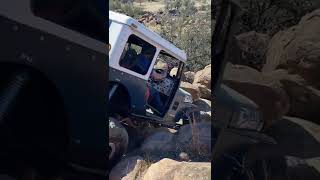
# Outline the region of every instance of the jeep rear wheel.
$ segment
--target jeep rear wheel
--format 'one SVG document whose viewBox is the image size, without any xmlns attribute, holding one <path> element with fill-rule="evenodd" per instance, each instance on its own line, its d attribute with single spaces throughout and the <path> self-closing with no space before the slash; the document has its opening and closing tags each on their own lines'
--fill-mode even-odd
<svg viewBox="0 0 320 180">
<path fill-rule="evenodd" d="M 109 118 L 109 147 L 108 145 L 109 151 L 109 155 L 108 153 L 109 161 L 112 165 L 113 164 L 126 152 L 128 145 L 129 140 L 127 131 L 126 130 L 120 123 L 119 121 L 114 118 L 110 117 Z"/>
</svg>

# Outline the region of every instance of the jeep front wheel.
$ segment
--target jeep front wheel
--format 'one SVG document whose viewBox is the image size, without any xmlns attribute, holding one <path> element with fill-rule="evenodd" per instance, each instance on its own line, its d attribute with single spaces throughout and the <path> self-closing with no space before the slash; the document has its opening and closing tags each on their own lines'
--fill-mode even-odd
<svg viewBox="0 0 320 180">
<path fill-rule="evenodd" d="M 114 118 L 110 117 L 109 118 L 109 161 L 112 164 L 116 162 L 126 151 L 128 146 L 128 134 L 125 128 L 121 125 L 119 121 Z"/>
</svg>

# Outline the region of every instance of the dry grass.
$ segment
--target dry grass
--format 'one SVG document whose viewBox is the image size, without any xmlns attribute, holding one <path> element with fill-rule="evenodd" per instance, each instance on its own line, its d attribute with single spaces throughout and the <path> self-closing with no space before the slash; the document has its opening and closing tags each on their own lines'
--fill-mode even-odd
<svg viewBox="0 0 320 180">
<path fill-rule="evenodd" d="M 192 113 L 192 118 L 190 118 L 191 131 L 192 135 L 192 148 L 191 150 L 193 154 L 199 157 L 199 159 L 206 159 L 211 157 L 209 156 L 208 158 L 208 153 L 211 154 L 209 153 L 211 152 L 207 152 L 206 148 L 201 147 L 201 143 L 199 142 L 200 134 L 197 124 L 197 122 L 200 122 L 200 120 L 195 117 L 194 113 Z"/>
<path fill-rule="evenodd" d="M 141 4 L 139 0 L 138 0 L 134 2 L 134 6 L 142 8 L 143 11 L 153 12 L 155 13 L 159 11 L 160 10 L 165 8 L 165 1 L 163 0 L 155 0 L 151 2 L 149 2 L 146 0 L 141 0 Z M 203 4 L 202 1 L 198 0 L 195 0 L 195 6 L 196 8 L 200 8 Z M 211 3 L 211 1 L 208 1 L 208 3 Z"/>
<path fill-rule="evenodd" d="M 158 0 L 151 2 L 149 2 L 145 0 L 141 0 L 141 4 L 139 1 L 139 0 L 134 2 L 134 6 L 140 7 L 144 11 L 155 12 L 153 13 L 160 11 L 158 10 L 163 9 L 165 8 L 165 4 L 163 0 Z"/>
<path fill-rule="evenodd" d="M 143 158 L 145 162 L 146 163 L 143 163 L 139 170 L 139 171 L 136 176 L 135 179 L 138 180 L 142 179 L 148 169 L 153 163 L 149 154 L 145 154 Z"/>
<path fill-rule="evenodd" d="M 191 134 L 192 132 L 192 144 L 193 150 L 194 150 L 198 153 L 200 153 L 200 150 L 198 145 L 199 143 L 199 132 L 196 125 L 198 120 L 195 117 L 193 112 L 192 114 L 192 118 L 190 118 L 191 132 L 192 130 Z"/>
</svg>

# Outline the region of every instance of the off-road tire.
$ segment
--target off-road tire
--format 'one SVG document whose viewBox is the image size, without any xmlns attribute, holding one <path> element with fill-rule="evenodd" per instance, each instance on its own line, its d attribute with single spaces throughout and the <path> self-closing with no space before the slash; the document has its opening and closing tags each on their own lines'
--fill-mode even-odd
<svg viewBox="0 0 320 180">
<path fill-rule="evenodd" d="M 109 118 L 109 155 L 108 153 L 110 165 L 113 165 L 116 161 L 120 159 L 122 155 L 126 152 L 128 145 L 129 139 L 128 134 L 125 128 L 121 125 L 119 121 L 114 118 L 110 117 Z"/>
</svg>

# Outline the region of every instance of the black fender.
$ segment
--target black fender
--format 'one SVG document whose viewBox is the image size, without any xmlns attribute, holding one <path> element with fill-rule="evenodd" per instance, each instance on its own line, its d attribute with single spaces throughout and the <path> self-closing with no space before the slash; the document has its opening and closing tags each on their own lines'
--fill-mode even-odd
<svg viewBox="0 0 320 180">
<path fill-rule="evenodd" d="M 109 88 L 109 92 L 110 94 L 111 90 L 114 90 L 112 94 L 109 98 L 109 107 L 108 112 L 110 113 L 114 113 L 115 111 L 119 111 L 116 113 L 120 113 L 124 116 L 126 117 L 129 115 L 127 114 L 131 112 L 131 106 L 132 108 L 131 102 L 132 98 L 126 86 L 121 83 L 113 81 L 109 81 L 109 85 L 108 83 Z M 115 88 L 115 89 L 112 88 L 116 87 Z"/>
<path fill-rule="evenodd" d="M 107 64 L 107 58 L 106 54 L 92 49 L 56 35 L 40 30 L 40 27 L 34 27 L 18 22 L 0 14 L 0 36 L 3 44 L 0 55 L 0 63 L 8 63 L 26 66 L 42 73 L 49 81 L 53 83 L 63 100 L 64 106 L 70 123 L 71 143 L 71 151 L 76 152 L 71 154 L 76 157 L 80 157 L 86 161 L 97 159 L 103 160 L 102 157 L 105 157 L 105 147 L 107 140 L 106 132 L 107 86 L 108 81 Z M 58 29 L 61 26 L 56 25 Z M 75 31 L 74 34 L 78 35 Z"/>
</svg>

